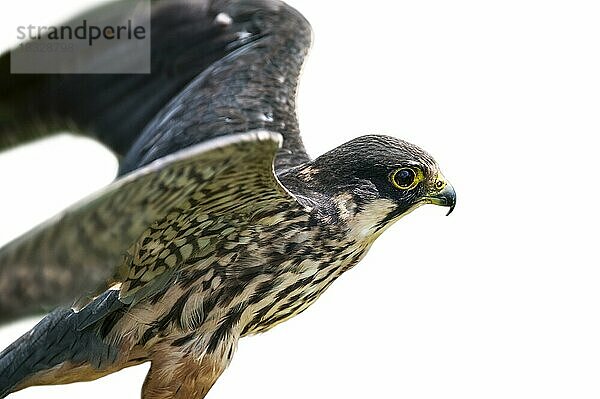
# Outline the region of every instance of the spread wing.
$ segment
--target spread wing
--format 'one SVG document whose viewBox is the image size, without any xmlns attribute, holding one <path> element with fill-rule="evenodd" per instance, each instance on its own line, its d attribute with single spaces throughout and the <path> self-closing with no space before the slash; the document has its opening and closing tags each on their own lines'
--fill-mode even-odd
<svg viewBox="0 0 600 399">
<path fill-rule="evenodd" d="M 282 141 L 281 135 L 264 131 L 255 131 L 221 138 L 193 146 L 162 158 L 116 181 L 96 195 L 72 207 L 60 215 L 7 246 L 3 251 L 3 262 L 18 266 L 24 264 L 31 270 L 31 264 L 36 265 L 33 275 L 43 276 L 53 284 L 40 285 L 40 291 L 29 292 L 18 289 L 10 278 L 0 280 L 1 303 L 8 303 L 12 297 L 29 299 L 25 295 L 56 295 L 57 286 L 66 281 L 51 281 L 54 274 L 70 280 L 66 286 L 78 288 L 78 292 L 69 292 L 71 299 L 84 292 L 97 291 L 98 286 L 106 288 L 106 283 L 111 282 L 117 266 L 121 265 L 117 281 L 123 282 L 122 295 L 126 302 L 137 301 L 166 279 L 190 249 L 197 249 L 201 245 L 196 240 L 189 249 L 181 238 L 189 237 L 203 226 L 230 214 L 242 215 L 245 220 L 254 212 L 275 206 L 280 202 L 296 201 L 279 183 L 273 169 L 273 161 Z M 62 260 L 71 260 L 75 256 L 81 263 L 68 275 L 64 274 L 65 269 Z M 185 230 L 185 237 L 176 236 L 174 229 Z"/>
<path fill-rule="evenodd" d="M 172 152 L 216 137 L 258 129 L 277 131 L 284 136 L 283 151 L 276 161 L 276 170 L 306 160 L 306 154 L 300 138 L 295 113 L 295 94 L 300 69 L 311 42 L 311 30 L 309 24 L 297 11 L 278 0 L 165 0 L 152 2 L 151 24 L 151 74 L 68 74 L 62 75 L 10 74 L 10 52 L 0 56 L 0 149 L 55 132 L 71 130 L 96 138 L 114 151 L 121 160 L 120 174 L 124 174 Z M 135 2 L 124 2 L 96 8 L 88 13 L 92 20 L 114 21 L 116 26 L 129 19 L 136 21 L 142 17 L 136 14 Z M 109 47 L 92 59 L 76 60 L 80 64 L 92 64 L 98 71 L 113 64 L 115 58 L 127 54 L 129 58 L 138 59 L 140 48 L 133 41 L 120 44 L 118 48 Z M 29 51 L 27 43 L 13 52 Z"/>
<path fill-rule="evenodd" d="M 310 26 L 297 11 L 277 0 L 170 0 L 152 2 L 152 74 L 145 75 L 10 75 L 7 54 L 0 60 L 0 149 L 8 142 L 18 142 L 40 133 L 74 126 L 79 130 L 100 140 L 120 155 L 120 176 L 125 175 L 187 148 L 212 140 L 259 129 L 279 132 L 283 137 L 283 144 L 274 161 L 276 172 L 308 160 L 301 140 L 295 113 L 295 95 L 299 72 L 311 40 Z M 182 171 L 172 170 L 169 184 L 153 191 L 151 195 L 138 185 L 134 194 L 116 189 L 134 177 L 128 176 L 112 185 L 112 195 L 87 203 L 88 210 L 83 218 L 79 207 L 65 213 L 0 249 L 0 322 L 67 303 L 98 286 L 106 283 L 121 255 L 150 224 L 164 215 L 170 204 L 194 191 L 183 178 L 177 178 Z M 123 206 L 134 195 L 140 195 L 135 209 Z M 26 132 L 32 120 L 37 123 L 35 133 Z M 246 151 L 255 155 L 250 145 Z M 247 168 L 252 158 L 245 158 Z"/>
</svg>

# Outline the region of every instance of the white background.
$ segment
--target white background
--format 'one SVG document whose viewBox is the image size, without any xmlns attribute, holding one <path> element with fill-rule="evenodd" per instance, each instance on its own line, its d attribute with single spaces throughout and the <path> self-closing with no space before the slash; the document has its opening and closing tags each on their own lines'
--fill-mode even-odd
<svg viewBox="0 0 600 399">
<path fill-rule="evenodd" d="M 315 44 L 305 68 L 299 94 L 299 111 L 305 142 L 311 154 L 317 155 L 363 133 L 388 133 L 415 143 L 433 153 L 459 194 L 456 213 L 444 219 L 445 208 L 425 207 L 402 220 L 379 239 L 363 263 L 338 280 L 308 311 L 262 336 L 243 339 L 232 364 L 209 394 L 209 398 L 503 398 L 600 398 L 600 275 L 598 257 L 598 200 L 600 196 L 597 137 L 600 129 L 600 10 L 594 1 L 507 0 L 499 1 L 392 1 L 290 0 L 314 24 Z M 4 243 L 77 199 L 111 181 L 117 162 L 104 150 L 89 141 L 64 136 L 0 155 L 0 241 Z M 147 364 L 89 383 L 27 389 L 11 398 L 138 398 Z M 3 2 L 0 20 L 2 49 L 13 43 L 17 23 L 57 22 L 93 1 Z M 0 346 L 6 346 L 36 322 L 31 320 L 0 329 Z"/>
</svg>

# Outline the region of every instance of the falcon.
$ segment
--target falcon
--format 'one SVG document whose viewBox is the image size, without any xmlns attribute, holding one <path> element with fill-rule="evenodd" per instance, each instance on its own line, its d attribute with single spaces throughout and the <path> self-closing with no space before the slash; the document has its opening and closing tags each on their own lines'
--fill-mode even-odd
<svg viewBox="0 0 600 399">
<path fill-rule="evenodd" d="M 419 147 L 389 136 L 369 135 L 354 139 L 312 160 L 303 147 L 295 112 L 295 96 L 299 72 L 311 41 L 311 27 L 297 11 L 277 0 L 178 0 L 152 3 L 151 30 L 152 54 L 150 75 L 10 75 L 8 54 L 0 58 L 0 149 L 64 129 L 93 137 L 111 149 L 120 160 L 119 177 L 109 186 L 0 249 L 0 319 L 5 322 L 50 308 L 57 308 L 0 354 L 0 397 L 30 386 L 90 380 L 148 361 L 152 363 L 141 392 L 144 399 L 175 398 L 203 398 L 233 358 L 239 338 L 264 332 L 305 310 L 343 273 L 357 264 L 384 229 L 425 203 L 454 208 L 457 196 L 433 158 Z M 104 14 L 112 7 L 89 11 Z M 109 53 L 98 62 L 112 62 Z"/>
</svg>

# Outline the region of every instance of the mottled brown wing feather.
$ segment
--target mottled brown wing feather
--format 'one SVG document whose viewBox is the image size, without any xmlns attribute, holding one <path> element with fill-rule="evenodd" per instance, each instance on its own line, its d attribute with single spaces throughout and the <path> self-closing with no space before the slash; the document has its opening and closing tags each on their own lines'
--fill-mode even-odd
<svg viewBox="0 0 600 399">
<path fill-rule="evenodd" d="M 172 280 L 175 273 L 189 265 L 199 267 L 204 264 L 208 267 L 219 259 L 219 249 L 229 241 L 241 242 L 237 236 L 260 214 L 294 202 L 295 198 L 280 185 L 273 171 L 273 160 L 281 142 L 281 136 L 268 133 L 259 133 L 256 141 L 238 142 L 201 155 L 198 159 L 183 159 L 170 165 L 152 178 L 153 186 L 161 190 L 162 180 L 175 174 L 178 184 L 185 187 L 186 195 L 171 203 L 163 216 L 152 223 L 127 250 L 118 269 L 116 281 L 120 282 L 120 301 L 129 304 L 134 304 L 161 290 Z M 230 258 L 233 252 L 228 252 Z"/>
<path fill-rule="evenodd" d="M 158 228 L 175 216 L 180 217 L 187 207 L 203 198 L 212 199 L 205 205 L 210 212 L 225 212 L 228 207 L 258 206 L 251 203 L 264 198 L 280 198 L 294 200 L 279 183 L 273 171 L 273 160 L 282 140 L 281 134 L 262 131 L 255 131 L 220 138 L 185 149 L 158 160 L 116 181 L 95 195 L 71 207 L 63 213 L 7 245 L 0 254 L 0 264 L 10 264 L 12 270 L 30 273 L 32 279 L 39 278 L 46 280 L 50 290 L 65 283 L 61 278 L 78 278 L 82 293 L 97 292 L 98 287 L 114 281 L 115 267 L 124 264 L 123 256 L 144 242 L 145 236 L 151 228 Z M 159 276 L 162 269 L 158 266 L 145 274 L 134 284 L 136 274 L 132 271 L 131 277 L 122 278 L 126 287 L 137 290 L 151 278 Z M 76 251 L 85 251 L 77 256 L 88 261 L 81 263 L 79 273 L 63 273 L 62 259 L 73 259 Z M 11 295 L 13 289 L 10 278 L 0 280 L 0 295 Z M 171 258 L 161 260 L 159 264 L 169 266 Z M 130 296 L 129 290 L 124 290 L 124 297 Z M 3 298 L 0 302 L 8 303 L 10 298 Z M 169 238 L 166 230 L 161 239 Z M 32 270 L 31 264 L 40 265 Z M 37 293 L 31 292 L 32 301 Z M 22 263 L 23 268 L 13 267 Z"/>
</svg>

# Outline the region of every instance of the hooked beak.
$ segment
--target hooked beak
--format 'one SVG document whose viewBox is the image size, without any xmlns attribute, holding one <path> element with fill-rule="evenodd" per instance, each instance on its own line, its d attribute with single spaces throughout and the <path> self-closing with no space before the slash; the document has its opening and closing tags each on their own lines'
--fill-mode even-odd
<svg viewBox="0 0 600 399">
<path fill-rule="evenodd" d="M 425 202 L 436 205 L 448 207 L 450 208 L 446 216 L 450 215 L 454 209 L 456 204 L 456 194 L 454 189 L 451 184 L 447 183 L 442 189 L 436 192 L 429 196 L 425 197 Z"/>
</svg>

